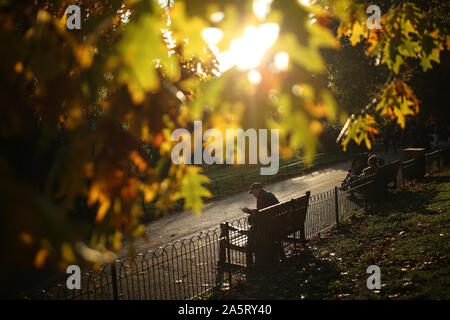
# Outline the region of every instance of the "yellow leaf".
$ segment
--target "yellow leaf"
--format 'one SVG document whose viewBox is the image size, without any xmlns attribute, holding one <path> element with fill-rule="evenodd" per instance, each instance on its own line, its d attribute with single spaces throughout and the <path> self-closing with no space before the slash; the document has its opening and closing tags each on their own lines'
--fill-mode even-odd
<svg viewBox="0 0 450 320">
<path fill-rule="evenodd" d="M 98 222 L 102 221 L 108 210 L 110 206 L 110 201 L 108 200 L 104 200 L 100 205 L 100 206 L 97 213 L 96 220 Z"/>
<path fill-rule="evenodd" d="M 61 245 L 61 256 L 63 260 L 67 263 L 72 263 L 76 261 L 75 255 L 71 244 L 70 244 L 66 242 Z"/>
<path fill-rule="evenodd" d="M 145 234 L 146 230 L 146 227 L 144 225 L 140 224 L 134 231 L 135 232 L 133 232 L 135 236 L 139 237 Z"/>
<path fill-rule="evenodd" d="M 362 37 L 365 33 L 363 26 L 358 22 L 360 21 L 355 21 L 355 23 L 353 25 L 352 34 L 350 38 L 350 40 L 353 46 L 354 46 L 361 41 L 361 35 Z"/>
<path fill-rule="evenodd" d="M 322 125 L 316 120 L 312 120 L 310 124 L 310 128 L 311 132 L 315 135 L 319 135 L 323 130 Z"/>
<path fill-rule="evenodd" d="M 141 185 L 140 189 L 144 194 L 144 201 L 147 203 L 151 202 L 155 197 L 157 193 L 158 187 L 158 183 L 154 183 L 150 186 L 146 185 Z"/>
<path fill-rule="evenodd" d="M 371 144 L 370 139 L 366 137 L 365 140 L 366 145 L 367 149 L 369 149 L 370 151 L 371 147 Z"/>
<path fill-rule="evenodd" d="M 123 236 L 121 232 L 116 230 L 113 236 L 112 244 L 113 246 L 113 250 L 117 251 L 121 249 L 122 247 L 122 240 Z"/>
<path fill-rule="evenodd" d="M 179 192 L 175 195 L 175 199 L 184 198 L 185 202 L 184 206 L 186 210 L 187 209 L 191 209 L 196 214 L 200 214 L 203 203 L 202 197 L 210 197 L 213 195 L 206 188 L 202 186 L 202 183 L 206 183 L 210 181 L 205 175 L 199 174 L 200 168 L 196 167 L 189 166 L 187 169 L 187 173 L 183 176 L 182 186 Z"/>
<path fill-rule="evenodd" d="M 76 47 L 74 54 L 78 61 L 82 69 L 86 69 L 90 67 L 93 61 L 93 54 L 94 50 L 85 45 L 81 45 L 81 46 Z"/>
</svg>

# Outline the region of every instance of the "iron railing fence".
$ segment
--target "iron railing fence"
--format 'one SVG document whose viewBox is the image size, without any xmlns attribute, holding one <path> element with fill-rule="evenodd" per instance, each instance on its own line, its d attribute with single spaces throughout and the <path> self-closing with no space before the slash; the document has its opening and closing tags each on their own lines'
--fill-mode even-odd
<svg viewBox="0 0 450 320">
<path fill-rule="evenodd" d="M 425 154 L 425 168 L 426 172 L 432 172 L 443 167 L 444 163 L 445 153 L 449 151 L 447 150 L 438 150 Z"/>
<path fill-rule="evenodd" d="M 219 227 L 182 239 L 153 251 L 143 252 L 134 257 L 116 261 L 105 265 L 99 270 L 82 274 L 81 289 L 69 290 L 64 282 L 26 297 L 33 299 L 62 299 L 89 300 L 128 299 L 181 300 L 201 298 L 209 292 L 223 285 L 230 285 L 243 274 L 239 272 L 233 272 L 224 277 L 218 277 L 218 268 L 217 264 L 219 251 L 220 229 Z M 307 238 L 314 236 L 337 224 L 356 212 L 366 209 L 368 205 L 365 193 L 369 192 L 374 185 L 374 179 L 366 178 L 352 183 L 350 188 L 336 187 L 328 191 L 310 196 L 305 225 L 305 234 Z M 413 159 L 402 163 L 398 177 L 404 186 L 415 178 L 417 162 Z M 427 173 L 441 167 L 443 151 L 436 151 L 425 155 Z M 242 252 L 232 251 L 230 257 L 233 264 L 246 266 L 246 254 Z M 249 229 L 247 216 L 228 223 L 233 226 L 242 229 Z M 301 233 L 297 232 L 294 237 L 299 238 Z"/>
</svg>

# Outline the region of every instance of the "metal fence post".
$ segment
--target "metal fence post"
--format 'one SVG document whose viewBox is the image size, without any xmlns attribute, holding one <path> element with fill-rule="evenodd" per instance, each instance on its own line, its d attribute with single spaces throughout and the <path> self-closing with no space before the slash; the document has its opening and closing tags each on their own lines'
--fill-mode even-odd
<svg viewBox="0 0 450 320">
<path fill-rule="evenodd" d="M 338 197 L 338 188 L 339 187 L 335 186 L 335 210 L 336 220 L 336 224 L 339 225 L 339 214 Z"/>
<path fill-rule="evenodd" d="M 117 279 L 116 262 L 117 261 L 113 261 L 111 264 L 111 276 L 112 280 L 113 298 L 114 300 L 118 300 L 118 292 Z"/>
<path fill-rule="evenodd" d="M 403 162 L 401 162 L 401 166 L 402 182 L 402 187 L 406 186 L 405 185 L 404 174 L 404 167 Z"/>
<path fill-rule="evenodd" d="M 370 190 L 370 184 L 373 182 L 368 182 L 366 181 L 363 186 L 366 191 L 364 192 L 365 193 L 364 200 L 364 213 L 367 214 L 368 212 L 368 207 L 369 193 L 371 192 L 367 192 L 367 190 Z"/>
<path fill-rule="evenodd" d="M 226 229 L 226 233 L 225 234 L 227 246 L 226 245 L 227 255 L 227 260 L 228 266 L 227 264 L 228 269 L 229 281 L 229 288 L 231 288 L 232 284 L 232 280 L 231 261 L 231 257 L 230 242 L 229 227 L 229 223 L 227 222 L 225 222 L 224 227 Z"/>
</svg>

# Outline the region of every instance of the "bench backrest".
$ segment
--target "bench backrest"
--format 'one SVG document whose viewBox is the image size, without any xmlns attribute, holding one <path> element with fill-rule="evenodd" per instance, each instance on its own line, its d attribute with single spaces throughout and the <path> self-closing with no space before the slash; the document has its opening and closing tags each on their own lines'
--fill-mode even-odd
<svg viewBox="0 0 450 320">
<path fill-rule="evenodd" d="M 401 161 L 397 160 L 390 163 L 380 167 L 378 173 L 378 178 L 383 185 L 388 184 L 391 182 L 395 183 L 400 165 L 400 162 Z"/>
<path fill-rule="evenodd" d="M 300 230 L 304 225 L 310 194 L 309 190 L 305 195 L 285 202 L 279 203 L 261 210 L 255 214 L 251 230 L 252 236 L 257 245 L 261 245 L 282 239 Z"/>
<path fill-rule="evenodd" d="M 417 163 L 416 159 L 412 158 L 413 159 L 410 159 L 401 163 L 402 167 L 402 175 L 404 179 L 412 180 L 413 179 L 417 176 L 416 171 L 417 171 L 417 167 L 416 163 Z"/>
</svg>

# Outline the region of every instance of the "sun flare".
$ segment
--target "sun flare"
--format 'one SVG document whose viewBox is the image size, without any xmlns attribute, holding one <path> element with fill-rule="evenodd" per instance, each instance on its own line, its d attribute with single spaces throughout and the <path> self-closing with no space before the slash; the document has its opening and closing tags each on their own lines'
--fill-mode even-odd
<svg viewBox="0 0 450 320">
<path fill-rule="evenodd" d="M 223 34 L 220 29 L 214 28 L 208 28 L 203 30 L 202 34 L 203 38 L 208 44 L 216 55 L 219 63 L 219 68 L 222 73 L 236 65 L 241 70 L 248 70 L 253 69 L 259 65 L 267 50 L 274 44 L 278 37 L 279 27 L 276 23 L 266 23 L 258 26 L 247 26 L 244 30 L 243 36 L 235 39 L 231 41 L 229 49 L 220 53 L 216 46 L 222 38 Z"/>
</svg>

